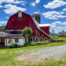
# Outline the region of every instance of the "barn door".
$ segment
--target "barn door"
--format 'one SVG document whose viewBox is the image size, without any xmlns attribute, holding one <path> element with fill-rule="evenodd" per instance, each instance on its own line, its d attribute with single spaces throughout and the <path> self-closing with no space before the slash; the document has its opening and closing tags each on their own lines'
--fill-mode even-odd
<svg viewBox="0 0 66 66">
<path fill-rule="evenodd" d="M 5 38 L 0 38 L 0 46 L 4 46 L 5 44 Z"/>
</svg>

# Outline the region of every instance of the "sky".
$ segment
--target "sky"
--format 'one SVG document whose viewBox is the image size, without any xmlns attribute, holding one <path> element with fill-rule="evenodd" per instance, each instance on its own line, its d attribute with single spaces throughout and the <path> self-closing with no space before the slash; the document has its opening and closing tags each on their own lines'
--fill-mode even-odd
<svg viewBox="0 0 66 66">
<path fill-rule="evenodd" d="M 66 32 L 66 0 L 0 0 L 0 26 L 3 26 L 7 24 L 9 17 L 16 13 L 16 12 L 21 11 L 26 13 L 32 16 L 32 14 L 35 14 L 33 13 L 38 12 L 40 14 L 41 18 L 41 24 L 50 24 L 50 32 L 52 32 L 54 30 L 55 33 L 62 32 L 60 31 L 65 30 Z"/>
</svg>

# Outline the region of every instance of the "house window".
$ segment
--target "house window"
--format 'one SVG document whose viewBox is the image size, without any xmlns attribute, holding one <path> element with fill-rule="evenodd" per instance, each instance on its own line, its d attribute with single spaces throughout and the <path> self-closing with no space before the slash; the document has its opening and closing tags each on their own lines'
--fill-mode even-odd
<svg viewBox="0 0 66 66">
<path fill-rule="evenodd" d="M 17 38 L 15 38 L 15 43 L 18 43 L 19 41 L 19 39 Z"/>
</svg>

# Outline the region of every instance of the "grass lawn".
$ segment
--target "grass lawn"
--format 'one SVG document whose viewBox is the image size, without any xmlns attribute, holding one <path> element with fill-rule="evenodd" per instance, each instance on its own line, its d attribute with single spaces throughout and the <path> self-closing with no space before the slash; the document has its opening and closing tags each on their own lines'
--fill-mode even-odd
<svg viewBox="0 0 66 66">
<path fill-rule="evenodd" d="M 38 63 L 36 64 L 32 64 L 30 65 L 30 62 L 26 64 L 24 63 L 26 62 L 21 61 L 17 61 L 16 58 L 17 56 L 24 55 L 30 52 L 29 51 L 31 52 L 34 48 L 35 49 L 46 47 L 54 46 L 66 44 L 66 38 L 64 37 L 60 37 L 62 38 L 58 37 L 58 39 L 64 40 L 64 42 L 52 43 L 50 43 L 46 45 L 40 45 L 34 46 L 30 46 L 19 48 L 8 48 L 0 49 L 0 66 L 62 66 L 66 66 L 66 56 L 64 56 L 64 58 L 59 60 L 49 59 L 42 60 Z M 22 52 L 19 52 L 20 51 Z"/>
</svg>

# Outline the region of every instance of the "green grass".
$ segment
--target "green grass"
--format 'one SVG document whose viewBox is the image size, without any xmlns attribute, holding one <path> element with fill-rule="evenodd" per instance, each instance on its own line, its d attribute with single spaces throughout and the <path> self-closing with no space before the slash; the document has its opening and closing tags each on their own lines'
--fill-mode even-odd
<svg viewBox="0 0 66 66">
<path fill-rule="evenodd" d="M 66 56 L 64 56 L 63 60 L 64 58 L 64 62 L 61 58 L 61 60 L 57 60 L 49 59 L 42 60 L 38 63 L 36 64 L 32 64 L 30 65 L 30 63 L 26 64 L 22 61 L 16 61 L 16 57 L 22 55 L 29 53 L 30 50 L 30 53 L 33 49 L 44 48 L 45 47 L 56 46 L 66 44 L 66 38 L 64 37 L 58 37 L 58 39 L 63 40 L 64 40 L 64 42 L 52 43 L 54 42 L 44 45 L 30 46 L 28 46 L 20 48 L 0 48 L 0 66 L 61 66 L 66 66 Z M 22 52 L 17 52 L 19 51 L 24 51 Z"/>
<path fill-rule="evenodd" d="M 34 65 L 37 66 L 66 66 L 66 56 L 64 56 L 63 60 L 61 59 L 57 60 L 53 59 L 47 59 L 40 61 L 40 63 Z"/>
<path fill-rule="evenodd" d="M 66 37 L 58 37 L 58 36 L 54 36 L 55 38 L 57 38 L 57 40 L 63 40 L 66 41 Z M 53 36 L 52 37 L 53 38 Z M 55 39 L 56 40 L 56 39 Z"/>
</svg>

